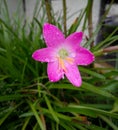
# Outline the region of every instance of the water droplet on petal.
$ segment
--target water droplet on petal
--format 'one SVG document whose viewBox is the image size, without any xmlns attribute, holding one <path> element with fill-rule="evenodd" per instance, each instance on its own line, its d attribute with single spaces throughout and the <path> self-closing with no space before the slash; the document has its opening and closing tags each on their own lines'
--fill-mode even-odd
<svg viewBox="0 0 118 130">
<path fill-rule="evenodd" d="M 50 81 L 53 82 L 55 81 L 51 79 Z"/>
<path fill-rule="evenodd" d="M 46 57 L 45 61 L 49 62 L 49 59 L 47 58 Z"/>
</svg>

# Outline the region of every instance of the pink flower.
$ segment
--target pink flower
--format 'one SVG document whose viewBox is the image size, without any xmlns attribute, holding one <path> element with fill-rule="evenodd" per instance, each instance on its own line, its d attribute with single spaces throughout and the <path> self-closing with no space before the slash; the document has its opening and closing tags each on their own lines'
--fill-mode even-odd
<svg viewBox="0 0 118 130">
<path fill-rule="evenodd" d="M 48 76 L 50 81 L 53 82 L 59 81 L 62 77 L 63 79 L 65 75 L 68 79 L 73 85 L 78 87 L 81 86 L 82 81 L 80 73 L 78 69 L 77 65 L 87 65 L 93 62 L 94 58 L 94 56 L 90 51 L 85 48 L 81 47 L 80 44 L 82 40 L 83 33 L 81 32 L 76 32 L 65 38 L 63 34 L 56 26 L 46 23 L 43 28 L 43 34 L 47 47 L 47 48 L 40 49 L 35 51 L 32 55 L 32 58 L 37 61 L 44 62 L 48 62 L 47 69 Z"/>
</svg>

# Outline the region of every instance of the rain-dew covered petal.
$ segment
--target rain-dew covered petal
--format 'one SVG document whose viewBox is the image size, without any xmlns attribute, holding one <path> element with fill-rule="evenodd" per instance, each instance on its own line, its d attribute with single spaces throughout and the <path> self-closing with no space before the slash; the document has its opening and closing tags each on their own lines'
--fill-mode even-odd
<svg viewBox="0 0 118 130">
<path fill-rule="evenodd" d="M 76 50 L 76 54 L 75 61 L 77 65 L 87 65 L 91 64 L 94 60 L 94 56 L 92 52 L 91 53 L 88 49 L 81 47 L 80 47 Z"/>
<path fill-rule="evenodd" d="M 43 27 L 43 36 L 45 40 L 47 46 L 52 47 L 59 45 L 59 44 L 64 42 L 65 39 L 63 33 L 55 26 L 51 24 L 45 23 Z"/>
<path fill-rule="evenodd" d="M 76 32 L 72 34 L 67 37 L 65 41 L 65 44 L 69 44 L 70 45 L 74 48 L 77 48 L 80 44 L 82 40 L 83 34 L 83 32 Z"/>
<path fill-rule="evenodd" d="M 67 78 L 74 86 L 79 87 L 81 86 L 82 82 L 81 76 L 77 66 L 74 64 L 72 64 L 66 63 L 66 68 L 67 70 L 65 74 Z"/>
<path fill-rule="evenodd" d="M 48 77 L 51 82 L 54 82 L 59 81 L 63 76 L 64 78 L 64 72 L 59 69 L 59 65 L 57 61 L 53 62 L 49 62 L 47 68 Z"/>
<path fill-rule="evenodd" d="M 32 54 L 32 58 L 37 61 L 44 62 L 51 62 L 56 60 L 54 54 L 54 48 L 48 47 L 49 48 L 45 48 L 37 50 Z"/>
</svg>

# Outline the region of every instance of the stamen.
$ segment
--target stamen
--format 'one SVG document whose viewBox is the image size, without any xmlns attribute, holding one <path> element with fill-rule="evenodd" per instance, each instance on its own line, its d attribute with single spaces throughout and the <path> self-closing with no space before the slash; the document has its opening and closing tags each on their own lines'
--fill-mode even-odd
<svg viewBox="0 0 118 130">
<path fill-rule="evenodd" d="M 71 64 L 73 64 L 74 60 L 73 58 L 69 57 L 67 57 L 66 60 L 67 61 Z"/>
<path fill-rule="evenodd" d="M 61 70 L 65 72 L 67 72 L 67 69 L 65 65 L 65 62 L 69 62 L 67 63 L 72 64 L 74 63 L 74 59 L 70 57 L 69 58 L 69 54 L 67 50 L 63 48 L 59 50 L 58 53 L 57 59 L 58 59 L 59 66 L 59 70 Z"/>
<path fill-rule="evenodd" d="M 59 65 L 59 69 L 63 69 L 65 73 L 66 71 L 67 73 L 67 70 L 64 63 L 63 59 L 59 58 L 58 57 Z"/>
</svg>

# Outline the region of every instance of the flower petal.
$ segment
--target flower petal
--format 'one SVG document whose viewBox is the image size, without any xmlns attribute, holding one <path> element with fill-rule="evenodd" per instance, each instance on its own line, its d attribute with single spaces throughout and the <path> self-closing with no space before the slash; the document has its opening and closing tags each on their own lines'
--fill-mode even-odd
<svg viewBox="0 0 118 130">
<path fill-rule="evenodd" d="M 94 55 L 91 53 L 93 52 L 91 52 L 85 48 L 81 47 L 80 47 L 76 50 L 76 54 L 75 61 L 77 65 L 87 65 L 93 62 L 94 60 Z"/>
<path fill-rule="evenodd" d="M 50 47 L 46 48 L 45 48 L 37 50 L 32 54 L 32 58 L 37 61 L 46 62 L 51 62 L 56 60 L 54 56 L 54 49 Z"/>
<path fill-rule="evenodd" d="M 45 25 L 44 23 L 43 31 L 43 35 L 47 46 L 48 46 L 52 47 L 61 43 L 65 40 L 63 33 L 55 26 L 47 23 Z"/>
<path fill-rule="evenodd" d="M 51 82 L 55 82 L 60 80 L 64 75 L 64 72 L 60 70 L 59 71 L 59 66 L 57 61 L 53 62 L 49 62 L 47 68 L 48 77 Z"/>
<path fill-rule="evenodd" d="M 81 40 L 82 42 L 83 32 L 77 32 L 75 33 L 74 33 L 70 35 L 66 38 L 65 43 L 70 45 L 75 48 L 76 46 L 77 48 L 79 44 L 80 46 Z"/>
<path fill-rule="evenodd" d="M 79 87 L 80 87 L 82 83 L 82 79 L 81 78 L 80 73 L 76 65 L 74 63 L 73 65 L 68 63 L 66 63 L 66 67 L 67 71 L 65 74 L 68 79 L 74 86 Z"/>
</svg>

